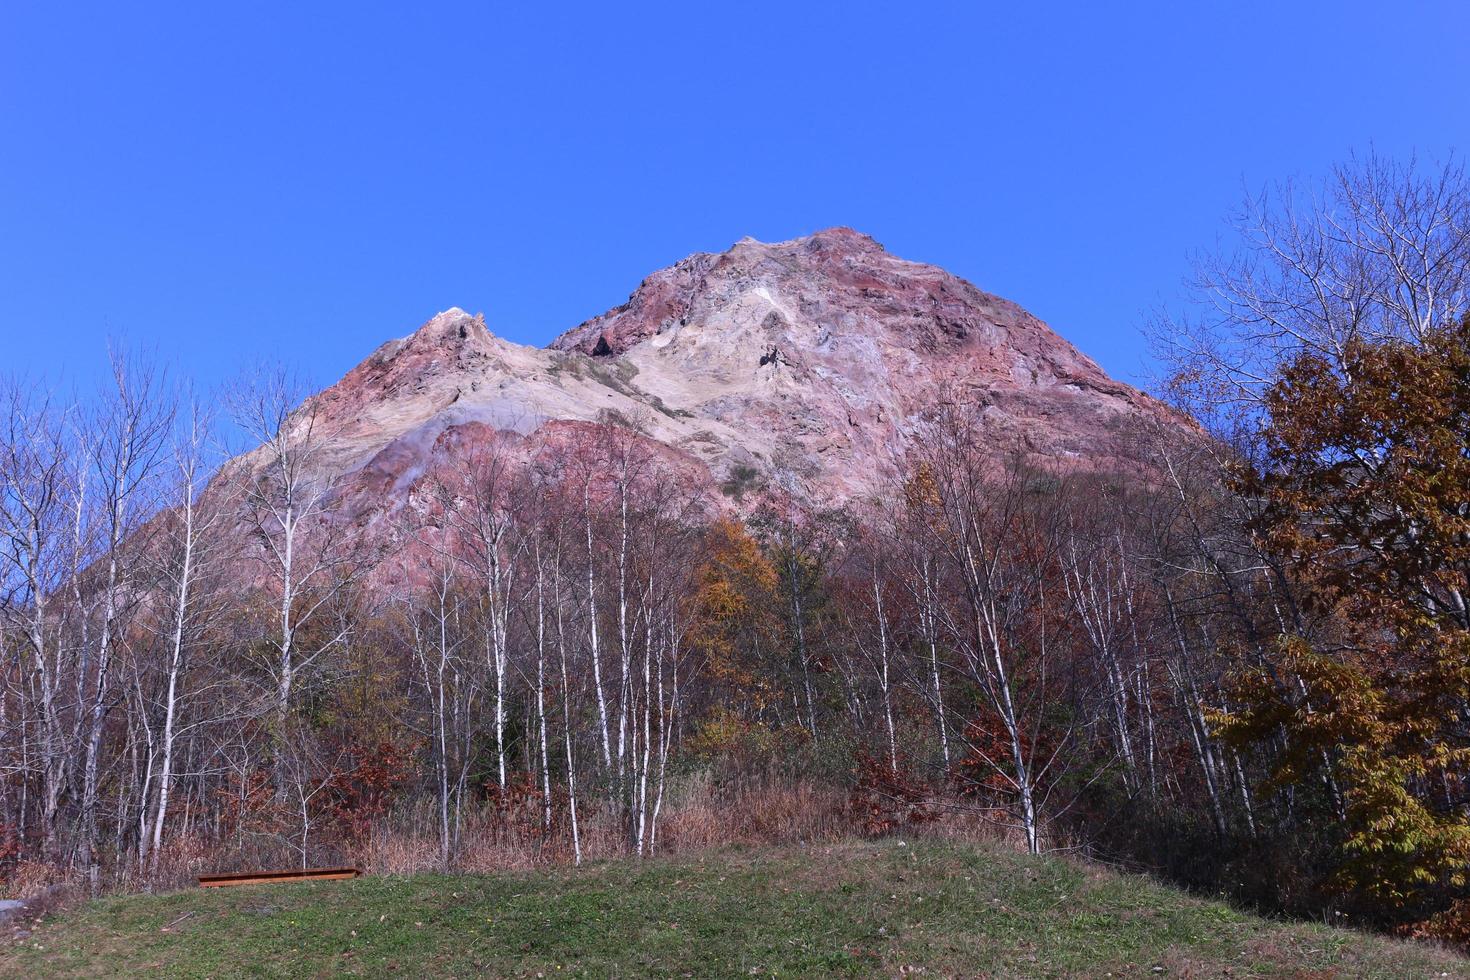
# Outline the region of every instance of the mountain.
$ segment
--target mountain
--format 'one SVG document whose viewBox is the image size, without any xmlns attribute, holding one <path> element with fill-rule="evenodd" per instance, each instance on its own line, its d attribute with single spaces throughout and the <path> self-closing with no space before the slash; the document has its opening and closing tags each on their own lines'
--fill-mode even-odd
<svg viewBox="0 0 1470 980">
<path fill-rule="evenodd" d="M 857 500 L 893 483 L 917 429 L 941 397 L 976 405 L 995 444 L 1041 456 L 1105 467 L 1124 432 L 1143 420 L 1190 425 L 1157 401 L 1111 378 L 1031 313 L 936 267 L 891 256 L 873 238 L 843 227 L 778 244 L 744 239 L 720 254 L 698 253 L 646 278 L 625 303 L 568 331 L 543 350 L 494 337 L 483 318 L 454 308 L 436 315 L 410 336 L 388 342 L 316 399 L 317 425 L 325 435 L 319 466 L 336 487 L 339 509 L 362 526 L 397 508 L 438 456 L 463 454 L 476 441 L 495 438 L 528 458 L 547 446 L 573 447 L 597 437 L 600 422 L 620 422 L 687 480 L 724 491 L 710 496 L 737 510 L 771 494 L 825 506 Z"/>
</svg>

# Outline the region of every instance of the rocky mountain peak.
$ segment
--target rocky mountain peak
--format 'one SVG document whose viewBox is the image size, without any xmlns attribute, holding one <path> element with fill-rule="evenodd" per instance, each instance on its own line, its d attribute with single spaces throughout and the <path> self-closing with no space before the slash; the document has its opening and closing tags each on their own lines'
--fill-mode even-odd
<svg viewBox="0 0 1470 980">
<path fill-rule="evenodd" d="M 860 500 L 893 484 L 924 421 L 940 397 L 970 403 L 997 445 L 1102 467 L 1116 455 L 1119 433 L 1145 419 L 1182 427 L 1189 424 L 1146 396 L 1107 377 L 1098 366 L 1025 310 L 935 266 L 897 258 L 870 237 L 849 228 L 834 228 L 781 243 L 742 240 L 721 253 L 697 253 L 647 277 L 623 304 L 572 329 L 541 350 L 494 337 L 482 317 L 454 307 L 436 315 L 408 336 L 384 345 L 315 401 L 330 437 L 324 455 L 345 512 L 369 528 L 402 503 L 439 458 L 455 458 L 480 439 L 512 440 L 525 460 L 550 447 L 561 453 L 597 444 L 599 427 L 610 422 L 631 429 L 687 480 L 706 485 L 712 500 L 740 510 L 773 493 L 821 506 Z"/>
<path fill-rule="evenodd" d="M 844 289 L 843 279 L 859 278 L 869 259 L 887 256 L 882 246 L 871 237 L 848 227 L 836 227 L 784 242 L 766 243 L 747 236 L 722 253 L 697 253 L 646 278 L 624 304 L 577 327 L 553 341 L 551 347 L 604 356 L 621 353 L 650 336 L 688 324 L 703 299 L 712 294 L 727 296 L 731 285 L 765 286 L 768 292 L 782 280 L 798 279 L 828 288 Z"/>
<path fill-rule="evenodd" d="M 749 236 L 743 238 L 732 247 L 730 254 L 742 249 L 760 249 L 777 252 L 786 251 L 813 254 L 823 254 L 877 252 L 885 251 L 884 247 L 869 235 L 848 226 L 837 226 L 817 231 L 809 235 L 781 242 L 766 243 Z"/>
</svg>

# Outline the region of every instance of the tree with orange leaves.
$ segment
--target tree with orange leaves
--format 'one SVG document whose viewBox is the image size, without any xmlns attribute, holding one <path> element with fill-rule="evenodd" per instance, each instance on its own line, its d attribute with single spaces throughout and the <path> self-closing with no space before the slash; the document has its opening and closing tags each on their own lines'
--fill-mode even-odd
<svg viewBox="0 0 1470 980">
<path fill-rule="evenodd" d="M 696 575 L 694 643 L 704 656 L 704 675 L 723 688 L 727 707 L 739 706 L 750 720 L 759 720 L 774 700 L 770 673 L 761 669 L 762 662 L 775 656 L 783 641 L 779 609 L 777 570 L 754 537 L 737 521 L 725 517 L 712 524 L 707 534 L 707 556 Z"/>
<path fill-rule="evenodd" d="M 1274 764 L 1273 786 L 1296 784 L 1323 765 L 1332 765 L 1341 790 L 1338 886 L 1410 914 L 1447 894 L 1464 902 L 1470 856 L 1470 584 L 1470 318 L 1415 339 L 1350 340 L 1339 359 L 1306 352 L 1287 365 L 1266 399 L 1264 466 L 1245 480 L 1247 490 L 1262 505 L 1254 529 L 1270 551 L 1284 557 L 1309 588 L 1309 599 L 1339 625 L 1331 637 L 1283 636 L 1275 660 L 1241 675 L 1234 691 L 1241 708 L 1220 717 L 1220 731 L 1235 744 L 1283 744 Z"/>
</svg>

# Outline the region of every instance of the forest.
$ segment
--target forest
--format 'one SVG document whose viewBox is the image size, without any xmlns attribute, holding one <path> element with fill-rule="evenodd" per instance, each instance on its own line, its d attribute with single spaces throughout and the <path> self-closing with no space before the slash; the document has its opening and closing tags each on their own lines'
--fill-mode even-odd
<svg viewBox="0 0 1470 980">
<path fill-rule="evenodd" d="M 373 870 L 482 870 L 667 853 L 722 843 L 898 833 L 989 834 L 1030 852 L 1067 851 L 1154 874 L 1261 910 L 1344 921 L 1465 944 L 1470 936 L 1470 190 L 1458 165 L 1434 168 L 1366 157 L 1309 186 L 1285 185 L 1247 203 L 1234 219 L 1238 243 L 1198 262 L 1197 304 L 1149 324 L 1169 371 L 1156 393 L 1198 422 L 1118 431 L 1115 467 L 1036 457 L 988 432 L 981 408 L 963 390 L 937 391 L 891 487 L 859 505 L 817 512 L 770 494 L 744 511 L 679 479 L 627 419 L 607 418 L 590 441 L 523 460 L 513 431 L 481 439 L 419 479 L 387 534 L 366 535 L 334 513 L 331 487 L 316 479 L 324 439 L 311 398 L 278 370 L 261 371 L 222 393 L 198 396 L 154 359 L 114 350 L 107 386 L 73 398 L 41 379 L 10 378 L 0 388 L 0 875 L 22 888 L 69 880 L 98 891 L 170 887 L 206 870 L 357 862 Z M 226 430 L 258 448 L 232 458 L 219 447 Z"/>
</svg>

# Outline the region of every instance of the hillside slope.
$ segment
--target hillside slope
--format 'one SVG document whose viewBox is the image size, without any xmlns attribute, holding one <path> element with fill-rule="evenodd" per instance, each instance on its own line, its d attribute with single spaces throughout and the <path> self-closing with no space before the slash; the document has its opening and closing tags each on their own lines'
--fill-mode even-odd
<svg viewBox="0 0 1470 980">
<path fill-rule="evenodd" d="M 1313 925 L 1272 923 L 1133 878 L 1066 860 L 1028 857 L 992 846 L 887 840 L 796 849 L 738 852 L 490 876 L 367 878 L 351 882 L 269 886 L 102 899 L 47 921 L 18 946 L 0 947 L 0 977 L 157 975 L 168 976 L 784 976 L 875 975 L 985 976 L 1392 977 L 1470 976 L 1468 961 L 1432 948 Z"/>
</svg>

